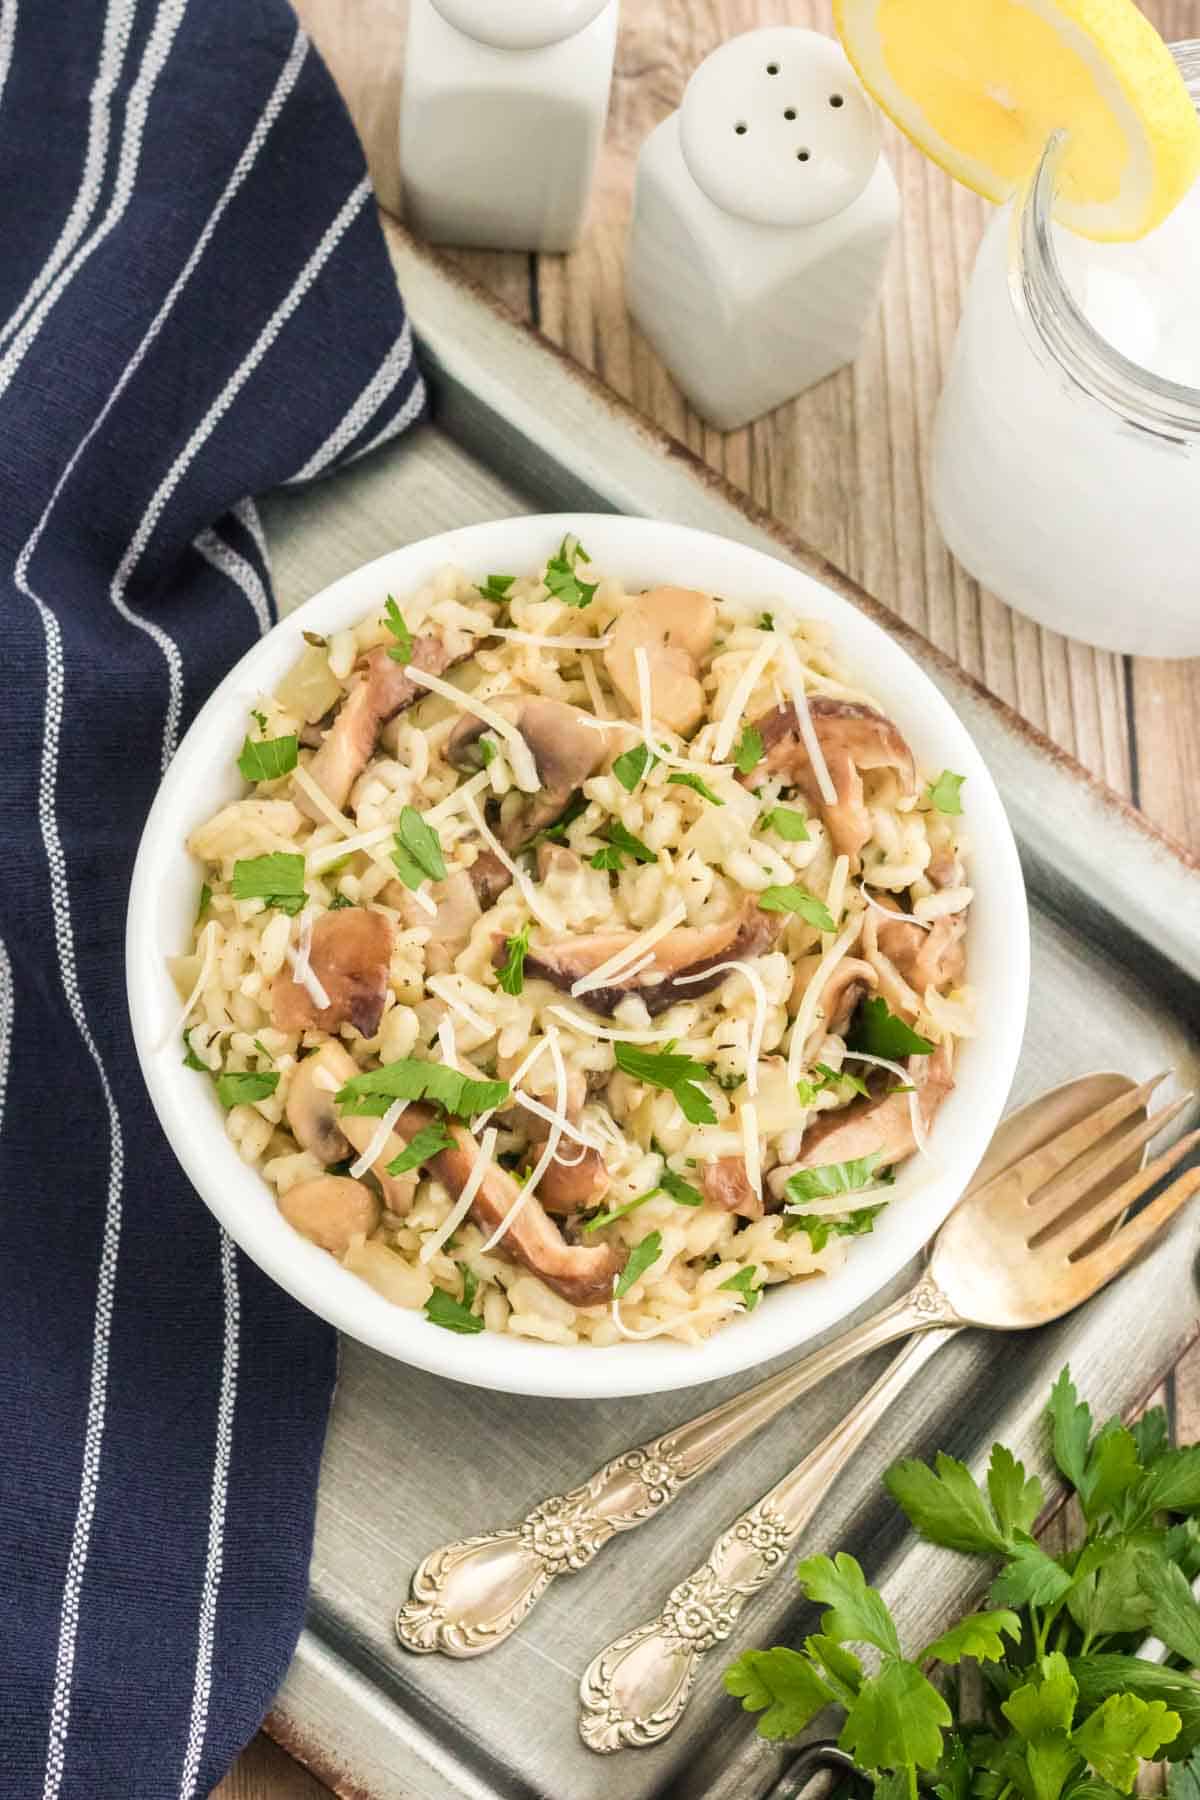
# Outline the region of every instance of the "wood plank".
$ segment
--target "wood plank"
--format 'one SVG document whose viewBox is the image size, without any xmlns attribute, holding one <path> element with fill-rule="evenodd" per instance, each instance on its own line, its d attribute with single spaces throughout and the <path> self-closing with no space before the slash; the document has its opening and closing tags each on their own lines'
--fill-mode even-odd
<svg viewBox="0 0 1200 1800">
<path fill-rule="evenodd" d="M 247 1748 L 228 1775 L 212 1792 L 211 1800 L 330 1800 L 330 1791 L 262 1733 Z"/>
</svg>

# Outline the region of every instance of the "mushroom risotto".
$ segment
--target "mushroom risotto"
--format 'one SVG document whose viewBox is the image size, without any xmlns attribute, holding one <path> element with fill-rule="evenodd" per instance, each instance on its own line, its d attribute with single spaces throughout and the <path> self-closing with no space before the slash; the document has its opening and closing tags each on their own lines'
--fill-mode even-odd
<svg viewBox="0 0 1200 1800">
<path fill-rule="evenodd" d="M 592 569 L 583 546 L 569 537 L 540 571 L 471 579 L 455 568 L 326 639 L 307 631 L 280 690 L 255 702 L 237 763 L 249 790 L 194 832 L 188 845 L 205 870 L 192 949 L 176 961 L 186 1062 L 214 1077 L 230 1138 L 263 1173 L 291 1225 L 388 1298 L 455 1332 L 504 1331 L 564 1345 L 663 1335 L 697 1343 L 778 1284 L 831 1274 L 886 1204 L 895 1165 L 919 1153 L 952 1080 L 956 1042 L 972 1029 L 963 950 L 968 908 L 958 775 L 916 768 L 910 747 L 882 707 L 840 668 L 824 624 L 674 586 L 632 594 Z"/>
</svg>

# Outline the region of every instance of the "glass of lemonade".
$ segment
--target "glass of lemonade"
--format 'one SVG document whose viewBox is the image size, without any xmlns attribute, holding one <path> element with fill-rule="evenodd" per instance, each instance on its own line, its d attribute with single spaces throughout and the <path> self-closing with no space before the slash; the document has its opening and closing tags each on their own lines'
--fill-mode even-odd
<svg viewBox="0 0 1200 1800">
<path fill-rule="evenodd" d="M 931 499 L 943 536 L 956 557 L 981 583 L 1039 623 L 1113 651 L 1172 658 L 1200 654 L 1200 181 L 1149 236 L 1127 243 L 1088 242 L 1052 222 L 1062 138 L 1051 142 L 1026 193 L 994 218 L 978 253 L 935 426 Z M 1200 104 L 1200 41 L 1171 47 L 1193 100 Z"/>
</svg>

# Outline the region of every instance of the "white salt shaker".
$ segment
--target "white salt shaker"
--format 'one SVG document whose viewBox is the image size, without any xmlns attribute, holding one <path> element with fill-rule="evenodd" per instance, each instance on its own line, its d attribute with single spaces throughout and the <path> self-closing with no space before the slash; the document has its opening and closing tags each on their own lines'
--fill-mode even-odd
<svg viewBox="0 0 1200 1800">
<path fill-rule="evenodd" d="M 400 147 L 406 219 L 429 242 L 488 248 L 555 252 L 569 249 L 579 242 L 606 117 L 616 41 L 618 0 L 411 0 L 401 112 Z"/>
<path fill-rule="evenodd" d="M 881 151 L 880 121 L 837 42 L 803 28 L 770 27 L 734 37 L 709 56 L 692 75 L 679 108 L 649 136 L 639 156 L 627 264 L 627 298 L 631 313 L 702 417 L 722 430 L 734 429 L 776 407 L 854 358 L 878 296 L 899 209 L 898 189 Z"/>
</svg>

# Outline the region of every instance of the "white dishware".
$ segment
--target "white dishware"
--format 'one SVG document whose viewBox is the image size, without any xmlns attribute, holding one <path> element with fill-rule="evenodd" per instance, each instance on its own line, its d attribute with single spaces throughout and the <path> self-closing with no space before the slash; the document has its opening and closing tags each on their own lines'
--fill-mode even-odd
<svg viewBox="0 0 1200 1800">
<path fill-rule="evenodd" d="M 165 777 L 143 833 L 131 887 L 126 946 L 128 991 L 138 1056 L 159 1121 L 202 1200 L 252 1259 L 293 1295 L 342 1330 L 391 1356 L 462 1381 L 505 1391 L 585 1398 L 682 1388 L 751 1368 L 794 1350 L 862 1305 L 927 1243 L 964 1189 L 1001 1116 L 1022 1040 L 1029 980 L 1028 918 L 1015 845 L 995 785 L 966 730 L 928 675 L 880 628 L 832 589 L 768 555 L 691 527 L 614 515 L 551 515 L 474 525 L 406 546 L 342 578 L 296 610 L 243 658 L 198 713 Z M 305 629 L 328 634 L 355 623 L 389 592 L 401 598 L 450 563 L 475 573 L 530 570 L 555 551 L 567 530 L 578 532 L 596 568 L 635 588 L 672 583 L 754 600 L 829 622 L 840 661 L 907 736 L 921 768 L 961 773 L 974 900 L 967 935 L 969 978 L 977 996 L 980 1033 L 962 1044 L 955 1090 L 941 1109 L 931 1136 L 932 1162 L 916 1156 L 900 1168 L 890 1201 L 873 1234 L 855 1241 L 843 1269 L 832 1278 L 781 1287 L 699 1348 L 661 1340 L 604 1347 L 547 1345 L 501 1334 L 460 1337 L 388 1301 L 291 1228 L 260 1171 L 240 1160 L 211 1083 L 185 1066 L 174 1026 L 180 1003 L 166 961 L 187 945 L 202 874 L 184 844 L 194 827 L 246 790 L 236 766 L 249 706 L 277 685 L 302 650 Z"/>
<path fill-rule="evenodd" d="M 1200 653 L 1200 185 L 1148 238 L 1129 244 L 1091 244 L 1052 224 L 1058 146 L 1051 146 L 1027 195 L 994 219 L 979 250 L 936 422 L 931 493 L 935 515 L 951 551 L 980 582 L 1043 625 L 1111 651 L 1168 658 Z M 1200 46 L 1176 46 L 1176 57 L 1200 105 Z"/>
<path fill-rule="evenodd" d="M 401 169 L 406 220 L 426 241 L 463 246 L 552 252 L 572 249 L 582 232 L 606 117 L 617 31 L 617 0 L 410 0 L 400 127 Z"/>
<path fill-rule="evenodd" d="M 627 261 L 627 297 L 630 311 L 700 415 L 721 429 L 733 429 L 776 407 L 854 358 L 875 307 L 900 209 L 896 184 L 881 151 L 880 120 L 837 42 L 800 28 L 770 27 L 734 37 L 709 56 L 692 75 L 680 108 L 653 131 L 639 154 Z"/>
</svg>

